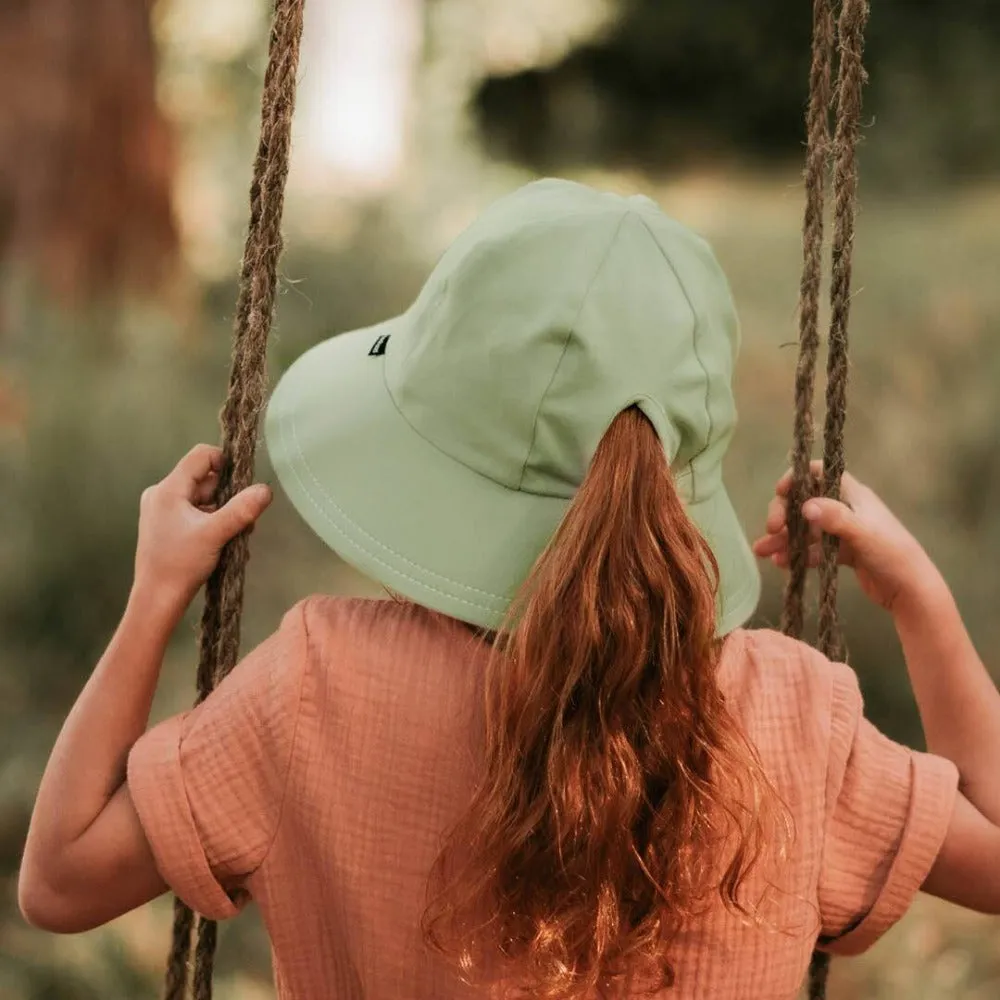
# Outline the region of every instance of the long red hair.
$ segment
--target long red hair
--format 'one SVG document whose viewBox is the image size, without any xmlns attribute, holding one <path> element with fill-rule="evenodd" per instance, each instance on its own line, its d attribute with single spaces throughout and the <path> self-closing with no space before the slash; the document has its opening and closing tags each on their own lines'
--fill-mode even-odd
<svg viewBox="0 0 1000 1000">
<path fill-rule="evenodd" d="M 504 978 L 536 1000 L 579 1000 L 623 996 L 647 984 L 650 993 L 673 984 L 670 948 L 684 922 L 715 900 L 752 919 L 756 909 L 742 889 L 781 838 L 783 808 L 724 698 L 715 677 L 722 643 L 715 633 L 718 568 L 711 551 L 681 504 L 662 446 L 650 422 L 636 406 L 619 414 L 599 445 L 587 475 L 552 541 L 538 560 L 491 646 L 485 680 L 485 757 L 481 783 L 435 865 L 422 930 L 430 946 L 457 964 L 467 982 L 475 982 L 499 960 Z"/>
</svg>

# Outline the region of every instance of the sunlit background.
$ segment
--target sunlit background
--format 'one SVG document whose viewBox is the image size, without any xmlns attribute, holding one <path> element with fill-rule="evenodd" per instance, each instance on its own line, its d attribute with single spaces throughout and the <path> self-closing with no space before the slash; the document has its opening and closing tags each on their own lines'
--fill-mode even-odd
<svg viewBox="0 0 1000 1000">
<path fill-rule="evenodd" d="M 269 11 L 265 0 L 104 0 L 96 4 L 33 0 L 0 8 L 0 996 L 4 1000 L 127 1000 L 157 996 L 171 921 L 166 898 L 94 933 L 59 939 L 26 928 L 16 909 L 16 872 L 33 797 L 57 729 L 114 628 L 129 586 L 139 493 L 197 440 L 217 441 L 265 60 Z M 271 360 L 272 377 L 319 338 L 378 321 L 406 307 L 443 248 L 489 200 L 535 177 L 555 173 L 623 192 L 643 191 L 712 241 L 730 276 L 745 330 L 737 393 L 743 422 L 727 468 L 731 491 L 751 533 L 757 531 L 790 443 L 802 208 L 801 162 L 811 3 L 790 0 L 308 0 L 285 228 L 287 242 Z M 1000 9 L 985 0 L 873 0 L 856 265 L 848 448 L 851 467 L 885 496 L 943 566 L 989 667 L 1000 670 L 1000 394 Z M 989 998 L 1000 996 L 1000 939 L 995 922 L 925 898 L 866 957 L 835 963 L 830 998 Z M 254 536 L 243 646 L 264 638 L 291 604 L 309 592 L 379 594 L 317 543 L 280 496 Z M 851 661 L 860 674 L 870 716 L 892 737 L 923 747 L 919 722 L 891 625 L 845 580 L 843 599 Z M 222 1000 L 272 998 L 266 938 L 252 910 L 222 930 L 216 992 Z M 195 608 L 170 652 L 155 717 L 186 708 L 193 696 Z M 767 589 L 758 622 L 777 622 L 781 580 L 765 569 Z"/>
</svg>

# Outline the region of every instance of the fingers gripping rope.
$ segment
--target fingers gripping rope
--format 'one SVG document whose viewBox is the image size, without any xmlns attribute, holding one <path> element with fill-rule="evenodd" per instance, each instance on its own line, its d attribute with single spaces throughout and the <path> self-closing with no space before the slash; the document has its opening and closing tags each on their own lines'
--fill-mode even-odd
<svg viewBox="0 0 1000 1000">
<path fill-rule="evenodd" d="M 283 247 L 281 224 L 289 162 L 292 117 L 295 101 L 304 0 L 275 0 L 262 102 L 261 129 L 250 191 L 250 217 L 239 283 L 228 394 L 221 415 L 223 466 L 215 501 L 220 506 L 252 483 L 257 436 L 267 388 L 266 352 L 275 301 L 278 263 Z M 242 533 L 224 548 L 217 568 L 206 585 L 205 605 L 200 625 L 196 703 L 201 702 L 238 661 L 245 570 L 249 555 L 248 537 Z M 189 907 L 175 899 L 173 932 L 165 980 L 165 1000 L 183 1000 L 188 994 L 188 967 L 195 921 Z M 216 922 L 198 917 L 192 983 L 194 1000 L 210 1000 L 216 940 Z"/>
<path fill-rule="evenodd" d="M 808 557 L 808 526 L 801 514 L 802 502 L 816 492 L 809 470 L 814 438 L 812 411 L 819 342 L 818 329 L 824 231 L 825 192 L 829 167 L 833 162 L 834 216 L 831 291 L 831 323 L 828 342 L 823 495 L 838 499 L 845 463 L 843 443 L 848 373 L 848 334 L 858 178 L 857 159 L 863 86 L 867 79 L 863 64 L 864 34 L 869 14 L 868 0 L 843 0 L 835 32 L 835 0 L 814 0 L 813 46 L 807 121 L 806 202 L 803 236 L 804 265 L 800 291 L 800 350 L 795 381 L 795 412 L 792 457 L 794 475 L 788 513 L 790 575 L 785 594 L 782 627 L 786 633 L 800 639 L 804 629 L 804 595 Z M 837 539 L 828 536 L 823 539 L 823 556 L 820 568 L 819 648 L 827 657 L 841 660 L 844 651 L 837 609 Z M 817 950 L 809 968 L 809 1000 L 825 1000 L 830 957 Z M 834 103 L 831 88 L 835 50 L 839 55 L 836 95 L 836 127 L 831 141 L 830 113 Z"/>
</svg>

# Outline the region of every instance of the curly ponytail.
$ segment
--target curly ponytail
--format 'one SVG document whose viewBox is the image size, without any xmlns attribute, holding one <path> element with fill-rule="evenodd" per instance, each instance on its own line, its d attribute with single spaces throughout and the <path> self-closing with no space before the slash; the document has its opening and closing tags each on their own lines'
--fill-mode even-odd
<svg viewBox="0 0 1000 1000">
<path fill-rule="evenodd" d="M 485 684 L 485 771 L 473 800 L 434 867 L 433 879 L 439 890 L 424 914 L 422 929 L 430 946 L 456 963 L 468 981 L 501 958 L 505 977 L 515 976 L 526 994 L 539 1000 L 578 1000 L 595 995 L 621 996 L 648 981 L 650 993 L 673 984 L 670 947 L 683 923 L 716 897 L 741 915 L 754 915 L 741 890 L 775 842 L 779 801 L 725 701 L 715 676 L 722 644 L 716 635 L 717 565 L 707 544 L 685 512 L 654 429 L 639 409 L 631 406 L 611 424 L 557 533 L 537 562 L 491 649 Z"/>
</svg>

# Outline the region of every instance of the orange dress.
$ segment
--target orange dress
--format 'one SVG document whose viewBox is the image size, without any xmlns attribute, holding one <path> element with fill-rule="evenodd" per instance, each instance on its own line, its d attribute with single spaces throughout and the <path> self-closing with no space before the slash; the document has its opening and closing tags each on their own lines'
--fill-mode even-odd
<svg viewBox="0 0 1000 1000">
<path fill-rule="evenodd" d="M 129 789 L 164 880 L 196 911 L 218 920 L 233 916 L 251 899 L 259 906 L 270 940 L 279 1000 L 472 1000 L 493 994 L 462 984 L 443 961 L 424 949 L 419 930 L 427 877 L 447 830 L 467 804 L 474 784 L 486 647 L 458 622 L 417 606 L 362 599 L 312 597 L 290 609 L 276 632 L 250 653 L 199 707 L 154 726 L 134 745 L 128 760 Z M 669 996 L 676 999 L 791 1000 L 797 995 L 815 945 L 842 956 L 863 952 L 906 912 L 933 863 L 949 825 L 959 775 L 952 762 L 894 744 L 866 721 L 855 672 L 776 632 L 739 630 L 727 637 L 719 667 L 722 689 L 759 751 L 764 766 L 793 814 L 796 837 L 767 926 L 746 925 L 719 905 L 685 930 L 673 953 L 677 977 Z"/>
</svg>

